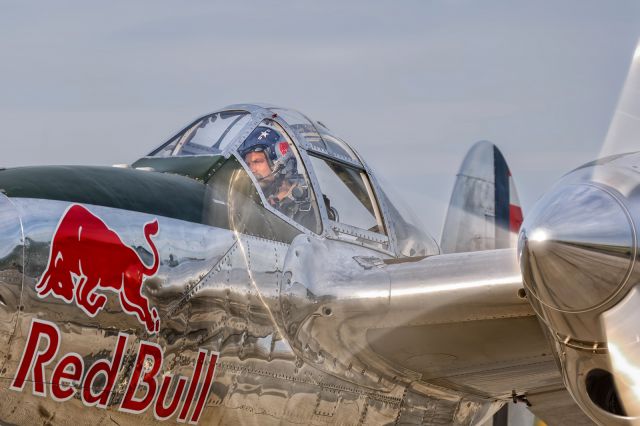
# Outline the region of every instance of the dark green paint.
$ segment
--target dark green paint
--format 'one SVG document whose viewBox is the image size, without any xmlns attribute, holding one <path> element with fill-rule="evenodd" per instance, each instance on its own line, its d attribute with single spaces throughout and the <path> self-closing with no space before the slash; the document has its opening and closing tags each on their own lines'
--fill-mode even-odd
<svg viewBox="0 0 640 426">
<path fill-rule="evenodd" d="M 196 179 L 205 182 L 212 176 L 215 171 L 225 160 L 224 156 L 218 155 L 212 155 L 210 156 L 195 156 L 173 157 L 143 157 L 132 164 L 132 168 L 143 167 L 149 167 L 158 172 L 178 174 Z"/>
<path fill-rule="evenodd" d="M 299 234 L 299 230 L 264 207 L 258 194 L 247 174 L 235 158 L 212 157 L 195 157 L 202 166 L 199 171 L 207 171 L 199 176 L 208 183 L 178 174 L 177 170 L 187 171 L 187 162 L 165 159 L 165 173 L 124 168 L 85 166 L 42 166 L 0 170 L 0 190 L 9 197 L 55 200 L 102 206 L 166 217 L 227 229 L 235 226 L 238 232 L 277 241 L 289 243 Z M 233 193 L 235 209 L 232 216 L 228 207 L 230 194 Z M 203 158 L 209 158 L 208 166 L 204 166 Z M 213 178 L 206 178 L 213 173 Z"/>
<path fill-rule="evenodd" d="M 164 216 L 192 222 L 201 223 L 205 188 L 203 183 L 182 176 L 111 167 L 75 166 L 37 166 L 8 169 L 0 171 L 0 188 L 8 197 L 47 199 L 97 205 Z"/>
</svg>

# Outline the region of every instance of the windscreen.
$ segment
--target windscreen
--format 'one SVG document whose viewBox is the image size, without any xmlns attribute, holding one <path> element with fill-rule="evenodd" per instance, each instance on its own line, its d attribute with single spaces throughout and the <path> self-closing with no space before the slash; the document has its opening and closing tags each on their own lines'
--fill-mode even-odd
<svg viewBox="0 0 640 426">
<path fill-rule="evenodd" d="M 344 165 L 344 164 L 311 155 L 310 158 L 322 191 L 325 205 L 328 213 L 329 219 L 373 232 L 385 234 L 379 215 L 375 207 L 375 200 L 372 200 L 373 195 L 369 181 L 364 171 Z"/>
<path fill-rule="evenodd" d="M 198 120 L 194 123 L 175 136 L 168 142 L 150 154 L 150 156 L 158 156 L 162 157 L 177 156 L 202 155 L 220 154 L 235 138 L 246 125 L 251 121 L 251 116 L 247 112 L 241 111 L 224 111 L 209 115 Z"/>
</svg>

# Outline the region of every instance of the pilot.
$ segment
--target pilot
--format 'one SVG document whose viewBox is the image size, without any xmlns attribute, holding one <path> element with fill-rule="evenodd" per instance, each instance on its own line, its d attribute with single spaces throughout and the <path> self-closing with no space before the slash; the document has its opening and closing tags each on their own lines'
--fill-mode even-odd
<svg viewBox="0 0 640 426">
<path fill-rule="evenodd" d="M 268 127 L 260 126 L 252 132 L 239 149 L 240 154 L 256 178 L 269 204 L 283 213 L 305 226 L 309 227 L 313 223 L 305 223 L 313 219 L 313 214 L 309 214 L 311 210 L 311 203 L 308 186 L 303 176 L 297 172 L 297 161 L 287 140 L 276 130 Z"/>
</svg>

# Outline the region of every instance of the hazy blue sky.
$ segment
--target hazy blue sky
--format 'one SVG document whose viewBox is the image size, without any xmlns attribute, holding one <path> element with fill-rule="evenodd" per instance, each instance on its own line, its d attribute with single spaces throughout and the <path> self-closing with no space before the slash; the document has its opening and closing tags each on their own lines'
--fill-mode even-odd
<svg viewBox="0 0 640 426">
<path fill-rule="evenodd" d="M 438 238 L 454 178 L 464 153 L 475 140 L 488 139 L 499 145 L 510 165 L 526 211 L 561 174 L 598 156 L 640 32 L 640 1 L 425 1 L 345 2 L 285 0 L 255 2 L 169 1 L 130 2 L 120 1 L 0 2 L 0 124 L 3 136 L 2 166 L 42 164 L 110 164 L 134 161 L 197 116 L 231 103 L 258 101 L 292 107 L 322 121 L 349 142 L 399 191 Z"/>
</svg>

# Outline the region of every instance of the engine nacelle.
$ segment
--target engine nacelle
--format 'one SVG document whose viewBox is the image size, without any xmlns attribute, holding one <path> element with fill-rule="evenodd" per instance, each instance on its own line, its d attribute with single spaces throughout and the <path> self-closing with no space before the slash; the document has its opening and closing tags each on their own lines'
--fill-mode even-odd
<svg viewBox="0 0 640 426">
<path fill-rule="evenodd" d="M 587 164 L 567 174 L 538 202 L 523 224 L 519 238 L 518 251 L 525 287 L 536 313 L 549 330 L 567 388 L 584 411 L 601 424 L 625 424 L 640 422 L 640 288 L 640 266 L 636 260 L 638 249 L 638 224 L 640 220 L 640 152 L 610 157 Z"/>
</svg>

